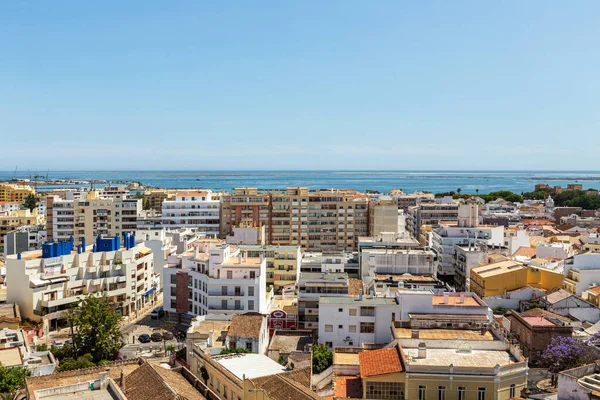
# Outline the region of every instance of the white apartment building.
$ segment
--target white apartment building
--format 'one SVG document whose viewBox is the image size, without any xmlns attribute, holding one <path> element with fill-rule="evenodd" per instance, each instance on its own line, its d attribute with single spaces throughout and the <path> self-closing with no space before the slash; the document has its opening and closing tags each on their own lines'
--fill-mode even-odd
<svg viewBox="0 0 600 400">
<path fill-rule="evenodd" d="M 47 224 L 48 237 L 60 241 L 68 240 L 72 235 L 78 243 L 84 236 L 89 242 L 98 235 L 121 236 L 125 232 L 134 232 L 137 228 L 137 218 L 141 211 L 142 204 L 140 199 L 127 199 L 119 196 L 111 197 L 102 197 L 99 191 L 89 191 L 84 199 L 76 200 L 65 200 L 55 196 L 47 199 L 47 211 L 48 215 Z"/>
<path fill-rule="evenodd" d="M 347 252 L 329 252 L 325 253 L 319 252 L 305 252 L 302 256 L 301 267 L 300 272 L 317 273 L 346 273 L 351 278 L 360 278 L 360 268 L 359 261 L 355 253 Z"/>
<path fill-rule="evenodd" d="M 134 237 L 128 235 L 123 239 L 125 246 L 121 247 L 121 237 L 97 238 L 93 246 L 75 246 L 74 241 L 44 243 L 43 249 L 9 256 L 6 260 L 7 298 L 9 302 L 18 304 L 23 317 L 43 322 L 46 330 L 64 327 L 66 323 L 66 310 L 89 293 L 96 293 L 109 298 L 115 305 L 117 311 L 124 315 L 128 315 L 140 309 L 148 302 L 154 300 L 156 285 L 153 274 L 153 253 L 142 243 L 134 246 Z"/>
<path fill-rule="evenodd" d="M 414 249 L 410 250 L 382 249 L 361 249 L 360 256 L 361 272 L 363 277 L 371 274 L 369 273 L 399 275 L 403 274 L 420 275 L 426 275 L 430 276 L 435 275 L 436 270 L 434 262 L 435 258 L 435 254 L 430 250 L 422 250 Z"/>
<path fill-rule="evenodd" d="M 454 285 L 456 290 L 461 291 L 470 291 L 470 277 L 472 268 L 487 264 L 493 262 L 489 258 L 492 254 L 501 255 L 505 257 L 513 255 L 508 248 L 504 246 L 489 246 L 483 243 L 470 243 L 466 245 L 458 244 L 454 246 L 455 254 L 455 266 Z"/>
<path fill-rule="evenodd" d="M 455 262 L 456 258 L 456 253 L 455 246 L 467 246 L 471 244 L 481 243 L 489 245 L 504 245 L 504 226 L 498 225 L 493 226 L 487 225 L 479 225 L 478 218 L 478 206 L 476 203 L 460 204 L 458 215 L 458 226 L 446 224 L 442 224 L 432 232 L 430 240 L 430 246 L 436 256 L 437 272 L 439 278 L 446 281 L 453 281 L 456 270 Z"/>
<path fill-rule="evenodd" d="M 269 313 L 274 291 L 267 291 L 266 278 L 266 261 L 264 257 L 257 258 L 249 257 L 247 253 L 216 239 L 199 239 L 194 244 L 194 249 L 169 259 L 169 267 L 164 269 L 164 307 L 169 321 L 189 324 L 193 316 L 214 313 L 230 315 L 254 311 L 263 314 Z"/>
<path fill-rule="evenodd" d="M 600 253 L 586 253 L 584 254 L 579 254 L 565 260 L 564 263 L 564 275 L 563 288 L 581 297 L 582 292 L 592 287 L 600 285 Z"/>
<path fill-rule="evenodd" d="M 338 346 L 360 346 L 364 343 L 371 344 L 388 344 L 392 339 L 391 326 L 396 317 L 400 315 L 399 306 L 395 298 L 370 297 L 361 296 L 357 298 L 345 297 L 322 297 L 319 301 L 319 343 L 331 348 Z"/>
<path fill-rule="evenodd" d="M 220 232 L 220 200 L 214 198 L 212 192 L 208 191 L 190 192 L 180 192 L 176 194 L 174 199 L 168 199 L 163 201 L 162 206 L 162 223 L 165 228 L 195 228 L 200 232 L 204 232 L 207 236 L 218 237 Z"/>
<path fill-rule="evenodd" d="M 47 234 L 45 225 L 25 225 L 27 226 L 22 226 L 13 231 L 7 233 L 4 237 L 4 255 L 9 255 L 27 251 L 41 249 L 42 244 L 47 240 Z"/>
</svg>

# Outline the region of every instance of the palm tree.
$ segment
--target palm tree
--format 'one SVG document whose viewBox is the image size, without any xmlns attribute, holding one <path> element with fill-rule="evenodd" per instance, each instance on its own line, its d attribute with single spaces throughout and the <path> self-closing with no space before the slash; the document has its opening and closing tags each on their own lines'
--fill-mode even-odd
<svg viewBox="0 0 600 400">
<path fill-rule="evenodd" d="M 458 188 L 456 192 L 460 195 L 460 194 L 462 190 L 461 188 Z"/>
<path fill-rule="evenodd" d="M 477 189 L 476 187 L 476 193 L 478 196 L 479 191 L 478 187 Z"/>
</svg>

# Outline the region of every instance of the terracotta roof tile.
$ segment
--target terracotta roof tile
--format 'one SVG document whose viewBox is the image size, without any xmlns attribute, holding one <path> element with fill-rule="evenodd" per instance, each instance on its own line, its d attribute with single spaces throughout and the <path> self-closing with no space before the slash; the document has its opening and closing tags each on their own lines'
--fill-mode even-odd
<svg viewBox="0 0 600 400">
<path fill-rule="evenodd" d="M 515 256 L 521 256 L 525 257 L 534 258 L 536 255 L 536 249 L 532 247 L 528 247 L 522 246 L 512 255 Z"/>
<path fill-rule="evenodd" d="M 362 399 L 362 381 L 360 377 L 352 376 L 337 376 L 335 381 L 334 398 L 353 398 Z"/>
<path fill-rule="evenodd" d="M 233 337 L 260 337 L 261 329 L 265 316 L 257 313 L 249 313 L 247 314 L 237 314 L 233 316 L 227 335 Z"/>
<path fill-rule="evenodd" d="M 404 370 L 399 357 L 398 350 L 395 348 L 386 348 L 382 349 L 359 352 L 360 373 L 361 377 L 368 377 L 388 374 L 401 372 Z"/>
<path fill-rule="evenodd" d="M 202 400 L 206 398 L 199 392 L 180 374 L 174 371 L 171 371 L 147 362 L 127 376 L 125 378 L 126 395 L 128 400 L 179 400 L 183 399 L 192 400 Z"/>
</svg>

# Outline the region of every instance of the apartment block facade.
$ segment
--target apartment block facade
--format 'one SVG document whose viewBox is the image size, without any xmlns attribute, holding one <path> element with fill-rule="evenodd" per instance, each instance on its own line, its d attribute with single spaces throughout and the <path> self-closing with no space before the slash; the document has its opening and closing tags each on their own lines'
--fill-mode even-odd
<svg viewBox="0 0 600 400">
<path fill-rule="evenodd" d="M 458 218 L 458 203 L 453 202 L 451 198 L 445 198 L 443 199 L 438 199 L 434 202 L 424 202 L 416 206 L 408 207 L 406 218 L 406 230 L 410 232 L 415 238 L 419 238 L 421 231 L 421 227 L 425 225 L 436 227 L 444 223 L 455 223 Z"/>
<path fill-rule="evenodd" d="M 175 194 L 174 198 L 162 201 L 162 223 L 165 228 L 194 228 L 210 237 L 218 237 L 220 233 L 220 200 L 214 197 L 212 191 L 200 191 L 196 192 L 179 192 Z"/>
<path fill-rule="evenodd" d="M 291 187 L 283 191 L 260 191 L 255 188 L 237 188 L 230 194 L 223 194 L 221 208 L 222 216 L 221 235 L 225 236 L 233 232 L 233 228 L 247 222 L 255 226 L 266 226 L 266 243 L 277 245 L 297 245 L 309 250 L 352 250 L 356 248 L 356 237 L 367 234 L 369 228 L 368 199 L 364 194 L 349 190 L 327 190 L 311 191 L 307 188 Z"/>
<path fill-rule="evenodd" d="M 0 253 L 3 252 L 5 237 L 8 233 L 24 226 L 35 225 L 43 225 L 46 223 L 44 215 L 39 214 L 37 208 L 30 212 L 29 208 L 24 210 L 19 210 L 10 212 L 0 213 Z"/>
<path fill-rule="evenodd" d="M 48 238 L 60 241 L 68 240 L 72 235 L 77 243 L 84 237 L 89 241 L 99 235 L 116 236 L 122 236 L 124 232 L 134 232 L 137 228 L 137 218 L 142 208 L 142 201 L 138 199 L 129 199 L 124 196 L 105 197 L 98 191 L 88 191 L 84 199 L 63 199 L 56 196 L 47 198 L 47 212 L 48 218 L 46 222 L 47 226 Z"/>
<path fill-rule="evenodd" d="M 31 194 L 36 194 L 35 189 L 27 185 L 11 183 L 4 182 L 6 183 L 0 183 L 0 202 L 23 202 L 26 197 Z"/>
<path fill-rule="evenodd" d="M 212 239 L 199 239 L 194 244 L 192 249 L 169 259 L 169 267 L 163 270 L 163 281 L 164 307 L 168 321 L 189 324 L 194 315 L 205 315 L 211 313 L 233 315 L 251 311 L 268 314 L 272 300 L 273 290 L 267 291 L 266 276 L 266 259 L 262 257 L 248 257 L 248 252 Z"/>
<path fill-rule="evenodd" d="M 45 243 L 42 249 L 8 256 L 6 261 L 7 277 L 7 299 L 12 303 L 19 304 L 23 317 L 38 321 L 43 320 L 45 330 L 65 327 L 68 308 L 78 302 L 89 293 L 101 293 L 108 298 L 122 315 L 129 315 L 154 299 L 157 282 L 153 273 L 153 253 L 142 243 L 136 246 L 128 235 L 123 239 L 125 246 L 121 247 L 121 237 L 97 238 L 95 243 L 89 246 L 75 245 L 76 241 Z"/>
</svg>

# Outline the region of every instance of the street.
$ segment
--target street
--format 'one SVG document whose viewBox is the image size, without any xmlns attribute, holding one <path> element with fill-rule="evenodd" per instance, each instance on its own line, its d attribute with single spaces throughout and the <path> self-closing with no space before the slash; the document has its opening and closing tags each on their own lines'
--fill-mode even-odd
<svg viewBox="0 0 600 400">
<path fill-rule="evenodd" d="M 126 345 L 120 350 L 122 354 L 128 358 L 143 357 L 147 357 L 157 353 L 164 353 L 166 347 L 170 345 L 174 346 L 177 351 L 184 344 L 178 343 L 176 339 L 172 339 L 167 341 L 142 343 L 138 339 L 139 335 L 144 334 L 150 335 L 155 332 L 164 333 L 166 330 L 172 332 L 175 327 L 174 324 L 165 323 L 162 317 L 160 320 L 151 319 L 149 314 L 136 323 L 127 325 L 122 328 Z"/>
</svg>

